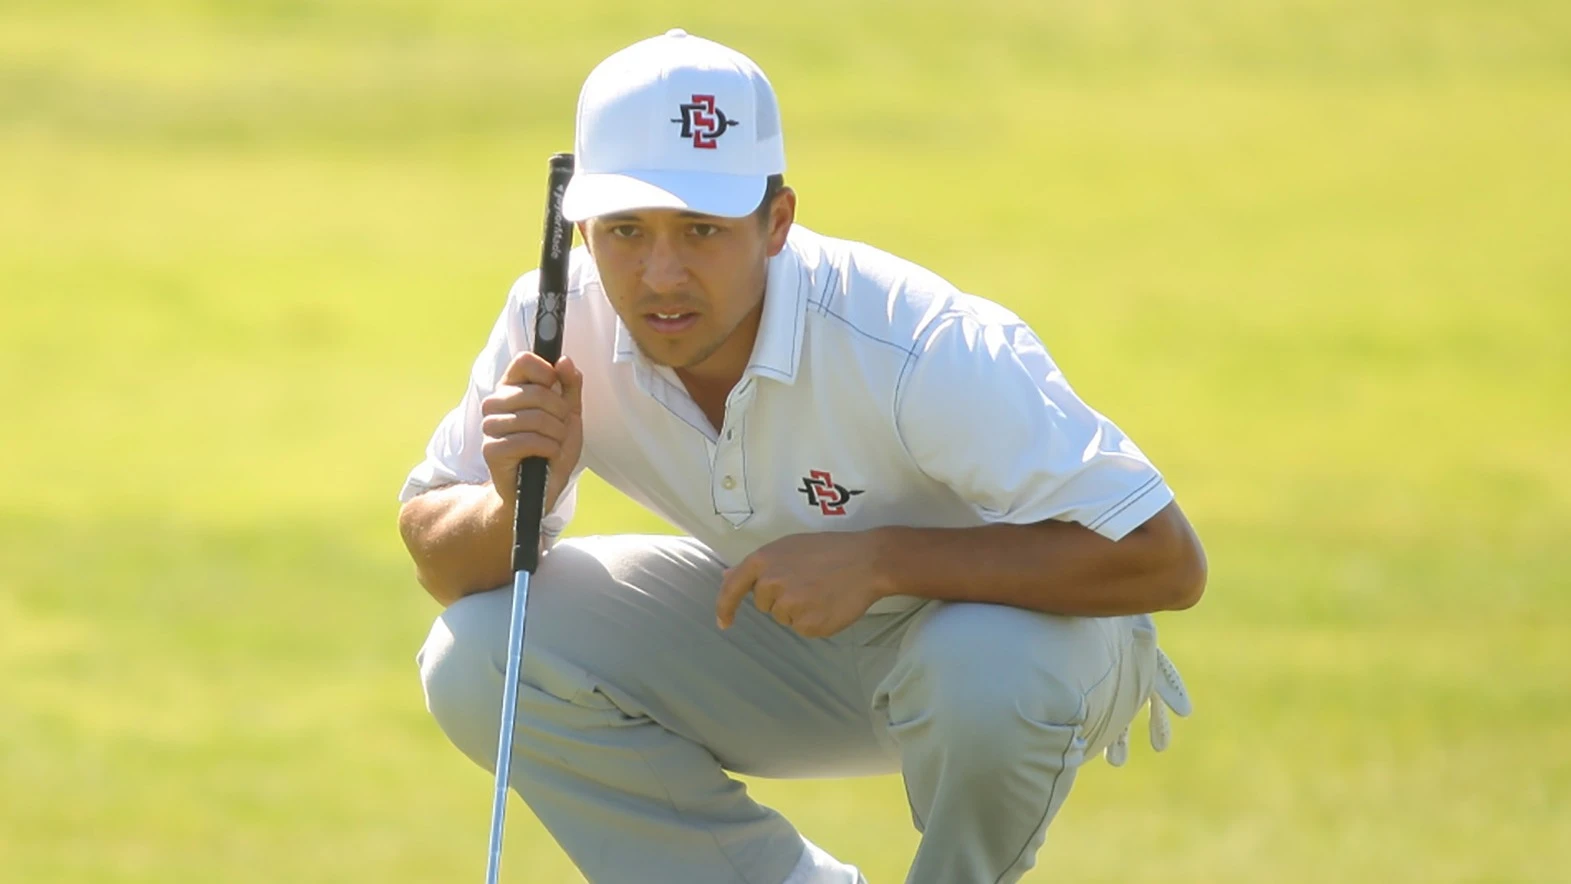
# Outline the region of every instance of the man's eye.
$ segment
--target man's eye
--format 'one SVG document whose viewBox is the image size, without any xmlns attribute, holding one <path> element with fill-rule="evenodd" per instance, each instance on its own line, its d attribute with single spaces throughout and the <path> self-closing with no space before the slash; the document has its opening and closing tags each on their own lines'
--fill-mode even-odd
<svg viewBox="0 0 1571 884">
<path fill-rule="evenodd" d="M 610 227 L 610 231 L 613 236 L 620 238 L 631 238 L 638 235 L 639 231 L 636 225 L 628 224 L 621 224 Z"/>
<path fill-rule="evenodd" d="M 707 238 L 717 234 L 722 230 L 719 226 L 711 224 L 700 223 L 694 224 L 690 227 L 690 232 L 694 235 L 700 238 Z"/>
</svg>

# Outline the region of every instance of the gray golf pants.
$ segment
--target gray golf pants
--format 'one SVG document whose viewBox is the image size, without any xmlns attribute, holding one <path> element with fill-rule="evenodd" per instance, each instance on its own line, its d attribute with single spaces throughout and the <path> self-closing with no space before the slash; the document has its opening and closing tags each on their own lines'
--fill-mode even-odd
<svg viewBox="0 0 1571 884">
<path fill-rule="evenodd" d="M 900 613 L 870 614 L 832 638 L 804 639 L 744 601 L 730 630 L 717 629 L 714 606 L 724 567 L 705 547 L 685 537 L 617 536 L 563 541 L 547 554 L 531 583 L 511 783 L 590 882 L 609 884 L 802 884 L 856 879 L 803 873 L 808 844 L 785 818 L 754 801 L 727 772 L 788 779 L 902 772 L 920 842 L 907 880 L 921 884 L 1016 882 L 1030 866 L 1083 761 L 1117 739 L 1156 686 L 1158 653 L 1150 617 L 1070 618 L 997 605 L 930 602 Z M 511 589 L 469 595 L 441 613 L 418 657 L 428 707 L 451 741 L 478 765 L 494 771 Z"/>
</svg>

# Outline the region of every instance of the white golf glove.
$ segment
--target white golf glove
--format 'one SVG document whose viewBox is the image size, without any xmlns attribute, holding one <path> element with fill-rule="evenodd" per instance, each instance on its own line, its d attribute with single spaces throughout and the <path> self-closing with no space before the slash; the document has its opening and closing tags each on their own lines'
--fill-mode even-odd
<svg viewBox="0 0 1571 884">
<path fill-rule="evenodd" d="M 1192 713 L 1192 704 L 1180 674 L 1165 654 L 1159 648 L 1156 652 L 1157 674 L 1153 688 L 1146 702 L 1149 706 L 1149 738 L 1153 749 L 1158 752 L 1165 750 L 1171 742 L 1172 730 L 1167 710 L 1185 718 Z M 1131 723 L 1104 751 L 1104 759 L 1112 766 L 1122 766 L 1128 759 Z"/>
</svg>

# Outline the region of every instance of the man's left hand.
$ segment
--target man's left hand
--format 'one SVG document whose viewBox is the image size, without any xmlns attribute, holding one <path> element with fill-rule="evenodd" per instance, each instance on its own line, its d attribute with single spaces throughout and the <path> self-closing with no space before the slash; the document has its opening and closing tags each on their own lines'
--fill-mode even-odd
<svg viewBox="0 0 1571 884">
<path fill-rule="evenodd" d="M 806 638 L 832 636 L 859 619 L 875 601 L 892 591 L 880 560 L 881 548 L 874 531 L 793 534 L 765 545 L 725 572 L 717 603 L 717 623 L 721 629 L 729 628 L 744 597 L 751 593 L 758 609 Z"/>
</svg>

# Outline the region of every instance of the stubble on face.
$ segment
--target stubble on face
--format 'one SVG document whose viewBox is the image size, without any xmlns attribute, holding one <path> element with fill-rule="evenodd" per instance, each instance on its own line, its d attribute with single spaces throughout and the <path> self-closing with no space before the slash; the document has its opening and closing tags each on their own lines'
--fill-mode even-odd
<svg viewBox="0 0 1571 884">
<path fill-rule="evenodd" d="M 726 363 L 737 361 L 724 350 L 739 332 L 756 327 L 764 293 L 767 262 L 766 242 L 754 219 L 709 219 L 649 213 L 603 219 L 590 235 L 604 290 L 639 348 L 651 362 L 679 370 L 698 368 L 720 355 Z M 655 314 L 691 315 L 691 324 L 684 328 L 662 328 Z M 693 237 L 692 229 L 707 230 L 710 236 Z M 752 343 L 746 342 L 747 353 L 739 353 L 744 365 Z"/>
<path fill-rule="evenodd" d="M 637 345 L 646 357 L 654 364 L 680 370 L 699 366 L 715 356 L 751 317 L 761 312 L 762 294 L 760 290 L 759 304 L 739 317 L 727 327 L 717 329 L 710 327 L 715 320 L 713 314 L 706 311 L 702 313 L 692 334 L 703 336 L 672 338 L 650 332 L 645 329 L 632 330 L 642 324 L 637 321 L 645 314 L 636 310 L 631 314 L 619 310 Z M 634 318 L 632 323 L 626 322 L 630 314 Z"/>
</svg>

